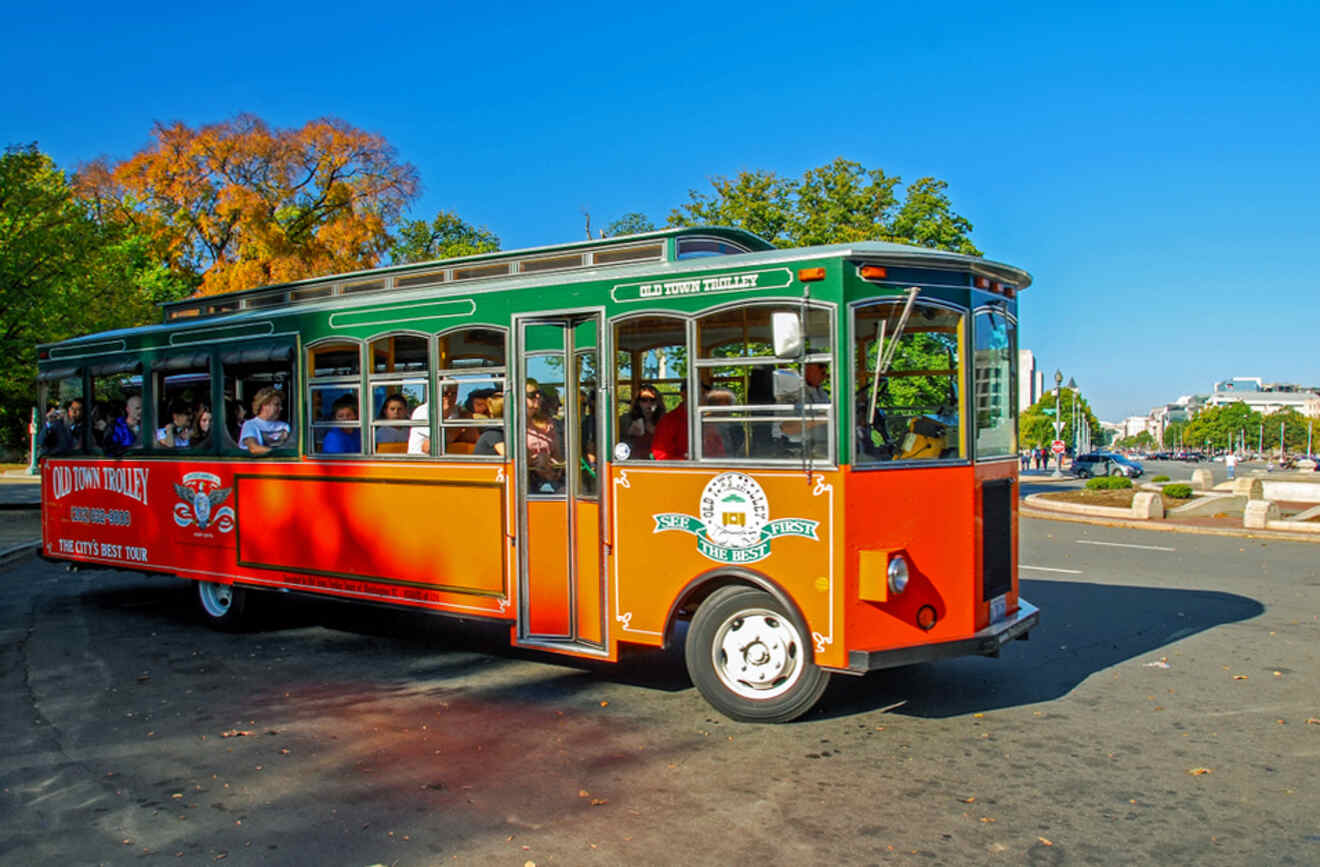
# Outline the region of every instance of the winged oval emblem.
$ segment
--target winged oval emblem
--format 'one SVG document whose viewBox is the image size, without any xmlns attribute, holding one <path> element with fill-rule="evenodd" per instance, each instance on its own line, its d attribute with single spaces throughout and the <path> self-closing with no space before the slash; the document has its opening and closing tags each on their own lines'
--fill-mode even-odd
<svg viewBox="0 0 1320 867">
<path fill-rule="evenodd" d="M 232 492 L 232 487 L 221 487 L 221 478 L 209 473 L 194 472 L 184 475 L 181 483 L 175 483 L 173 487 L 179 500 L 173 507 L 174 522 L 181 527 L 195 526 L 200 530 L 211 528 L 223 533 L 232 531 L 235 519 L 234 509 L 224 504 Z"/>
</svg>

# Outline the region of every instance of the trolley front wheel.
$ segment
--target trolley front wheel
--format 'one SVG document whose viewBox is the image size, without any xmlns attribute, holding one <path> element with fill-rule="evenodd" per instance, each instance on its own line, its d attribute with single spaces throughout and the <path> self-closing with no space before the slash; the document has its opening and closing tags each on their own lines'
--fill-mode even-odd
<svg viewBox="0 0 1320 867">
<path fill-rule="evenodd" d="M 801 716 L 813 707 L 829 683 L 829 673 L 814 665 L 805 630 L 777 599 L 762 590 L 743 586 L 722 587 L 703 602 L 692 619 L 685 643 L 686 667 L 695 686 L 712 706 L 730 718 L 747 722 L 786 722 Z"/>
</svg>

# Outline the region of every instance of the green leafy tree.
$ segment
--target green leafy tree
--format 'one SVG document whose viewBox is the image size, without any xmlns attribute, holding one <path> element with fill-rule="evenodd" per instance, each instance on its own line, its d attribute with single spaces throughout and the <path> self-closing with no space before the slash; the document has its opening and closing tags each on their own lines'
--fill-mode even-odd
<svg viewBox="0 0 1320 867">
<path fill-rule="evenodd" d="M 796 182 L 782 178 L 772 172 L 758 171 L 742 171 L 732 179 L 717 177 L 710 181 L 714 191 L 710 194 L 701 193 L 694 189 L 689 191 L 690 201 L 672 212 L 667 223 L 672 226 L 703 225 L 721 225 L 742 228 L 783 247 L 793 246 L 793 234 Z"/>
<path fill-rule="evenodd" d="M 672 226 L 712 224 L 734 226 L 750 231 L 781 247 L 802 246 L 868 240 L 889 241 L 980 255 L 968 236 L 973 224 L 953 210 L 945 181 L 925 176 L 905 187 L 901 196 L 902 179 L 839 157 L 831 163 L 806 171 L 801 179 L 784 178 L 772 172 L 744 171 L 731 178 L 713 177 L 710 192 L 689 190 L 689 201 L 672 211 L 667 222 Z"/>
<path fill-rule="evenodd" d="M 1019 421 L 1019 437 L 1021 446 L 1028 448 L 1039 447 L 1048 447 L 1055 438 L 1054 428 L 1056 400 L 1053 390 L 1047 392 L 1034 404 L 1021 414 Z M 1104 432 L 1085 398 L 1080 395 L 1080 391 L 1074 391 L 1065 387 L 1060 389 L 1058 404 L 1064 426 L 1059 438 L 1069 443 L 1074 442 L 1073 408 L 1075 399 L 1079 418 L 1078 431 L 1084 425 L 1089 431 L 1092 444 L 1105 443 Z"/>
<path fill-rule="evenodd" d="M 1277 450 L 1280 442 L 1280 427 L 1283 426 L 1285 447 L 1289 453 L 1306 451 L 1308 427 L 1314 421 L 1289 408 L 1284 408 L 1262 418 L 1264 444 L 1266 449 Z M 1248 444 L 1253 440 L 1249 431 L 1246 438 Z M 1257 428 L 1257 439 L 1261 438 L 1261 430 Z M 1315 447 L 1313 437 L 1312 448 Z"/>
<path fill-rule="evenodd" d="M 1261 420 L 1261 414 L 1252 410 L 1243 402 L 1239 401 L 1229 404 L 1204 408 L 1188 424 L 1183 434 L 1188 448 L 1224 449 L 1237 442 L 1242 431 L 1257 431 Z"/>
<path fill-rule="evenodd" d="M 390 251 L 391 260 L 397 264 L 402 264 L 458 257 L 496 251 L 500 250 L 500 239 L 486 227 L 474 227 L 451 211 L 440 211 L 432 221 L 420 220 L 404 221 L 399 228 Z"/>
<path fill-rule="evenodd" d="M 1163 440 L 1163 448 L 1170 449 L 1176 448 L 1178 444 L 1186 442 L 1186 429 L 1188 425 L 1188 420 L 1180 420 L 1171 421 L 1165 426 Z"/>
<path fill-rule="evenodd" d="M 657 228 L 645 214 L 638 212 L 630 212 L 611 222 L 601 232 L 606 237 L 612 237 L 653 231 Z"/>
<path fill-rule="evenodd" d="M 8 148 L 0 159 L 0 354 L 7 362 L 0 374 L 0 443 L 13 448 L 26 444 L 26 423 L 35 400 L 36 343 L 56 341 L 88 332 L 138 325 L 159 319 L 155 304 L 188 296 L 196 285 L 176 277 L 149 253 L 149 240 L 125 225 L 99 222 L 94 209 L 76 196 L 64 172 L 34 145 Z"/>
<path fill-rule="evenodd" d="M 1130 449 L 1150 449 L 1154 448 L 1156 444 L 1153 435 L 1146 431 L 1142 431 L 1135 435 L 1119 439 L 1116 444 L 1119 448 Z"/>
</svg>

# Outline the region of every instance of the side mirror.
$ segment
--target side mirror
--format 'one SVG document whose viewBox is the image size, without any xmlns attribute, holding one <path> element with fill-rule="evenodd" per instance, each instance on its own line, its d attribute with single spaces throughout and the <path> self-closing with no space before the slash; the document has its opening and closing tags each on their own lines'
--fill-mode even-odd
<svg viewBox="0 0 1320 867">
<path fill-rule="evenodd" d="M 773 312 L 772 317 L 772 328 L 774 352 L 777 357 L 784 358 L 796 358 L 802 354 L 804 347 L 802 328 L 802 323 L 798 315 L 792 312 Z"/>
</svg>

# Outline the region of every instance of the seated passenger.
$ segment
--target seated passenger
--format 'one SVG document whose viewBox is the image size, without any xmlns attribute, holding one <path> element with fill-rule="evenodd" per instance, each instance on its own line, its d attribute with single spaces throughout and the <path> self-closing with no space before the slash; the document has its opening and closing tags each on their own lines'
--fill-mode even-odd
<svg viewBox="0 0 1320 867">
<path fill-rule="evenodd" d="M 355 425 L 336 426 L 326 433 L 322 446 L 321 451 L 328 454 L 361 452 L 361 429 Z M 357 408 L 357 399 L 352 395 L 343 395 L 332 404 L 332 413 L 334 420 L 342 422 L 354 422 L 358 419 Z"/>
<path fill-rule="evenodd" d="M 618 427 L 620 440 L 628 445 L 631 458 L 636 459 L 648 459 L 651 454 L 651 446 L 657 426 L 665 413 L 664 400 L 655 386 L 649 383 L 643 383 L 639 388 L 628 413 L 620 417 Z"/>
<path fill-rule="evenodd" d="M 107 432 L 103 444 L 106 452 L 112 454 L 120 454 L 140 443 L 142 408 L 142 399 L 140 395 L 132 395 L 126 399 L 123 415 L 116 419 Z"/>
<path fill-rule="evenodd" d="M 722 422 L 717 421 L 706 423 L 702 438 L 703 456 L 710 457 L 737 455 L 742 451 L 744 435 L 741 425 L 735 422 Z M 736 397 L 733 392 L 722 388 L 712 388 L 706 395 L 704 403 L 710 406 L 733 406 L 736 402 Z"/>
<path fill-rule="evenodd" d="M 388 396 L 385 400 L 378 415 L 378 419 L 395 422 L 409 419 L 407 401 L 402 394 L 396 392 Z M 375 443 L 383 443 L 408 442 L 410 435 L 410 428 L 406 426 L 377 426 L 375 430 Z"/>
<path fill-rule="evenodd" d="M 192 407 L 187 401 L 176 397 L 169 406 L 171 421 L 156 431 L 156 444 L 161 447 L 170 448 L 186 448 L 192 446 L 194 437 L 193 424 L 194 420 Z"/>
<path fill-rule="evenodd" d="M 254 415 L 243 423 L 239 436 L 239 447 L 255 455 L 264 455 L 276 448 L 287 444 L 291 431 L 290 424 L 279 419 L 283 405 L 283 399 L 279 391 L 269 386 L 260 389 L 253 398 L 252 404 Z"/>
<path fill-rule="evenodd" d="M 84 403 L 81 398 L 73 398 L 66 402 L 63 408 L 54 407 L 47 414 L 40 444 L 43 455 L 63 455 L 82 450 L 85 430 Z"/>
<path fill-rule="evenodd" d="M 213 416 L 210 406 L 204 402 L 199 402 L 194 409 L 194 436 L 192 442 L 194 446 L 205 444 L 209 439 L 211 431 Z"/>
<path fill-rule="evenodd" d="M 564 466 L 562 440 L 555 418 L 545 409 L 546 395 L 535 380 L 528 379 L 526 385 L 526 404 L 528 416 L 526 428 L 526 441 L 530 491 L 541 493 L 552 493 L 563 490 Z"/>
<path fill-rule="evenodd" d="M 503 428 L 491 428 L 482 432 L 475 443 L 473 451 L 474 455 L 503 457 L 505 453 L 505 441 Z M 504 398 L 502 392 L 496 392 L 488 398 L 488 407 L 492 418 L 501 418 L 503 414 L 503 404 Z"/>
</svg>

